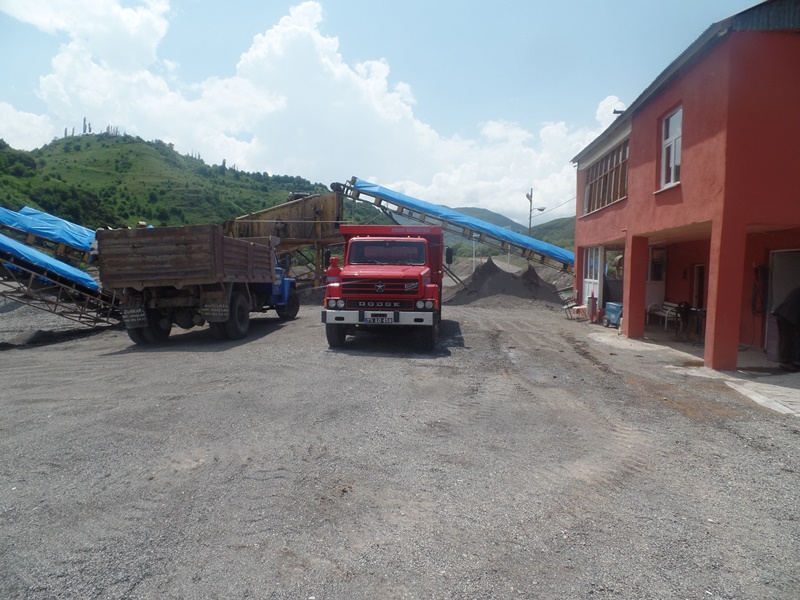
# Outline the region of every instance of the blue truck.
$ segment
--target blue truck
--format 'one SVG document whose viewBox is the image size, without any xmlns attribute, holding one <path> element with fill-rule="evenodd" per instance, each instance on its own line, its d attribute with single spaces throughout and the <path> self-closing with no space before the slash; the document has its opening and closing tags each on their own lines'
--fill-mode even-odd
<svg viewBox="0 0 800 600">
<path fill-rule="evenodd" d="M 250 313 L 274 310 L 281 319 L 290 320 L 296 317 L 300 304 L 295 281 L 277 261 L 276 249 L 280 242 L 279 238 L 272 236 L 256 243 L 226 236 L 219 225 L 182 226 L 108 230 L 97 230 L 97 243 L 99 275 L 104 288 L 115 290 L 120 298 L 120 309 L 128 335 L 136 344 L 151 344 L 166 341 L 174 325 L 186 329 L 208 324 L 212 334 L 218 339 L 243 339 L 249 331 Z"/>
</svg>

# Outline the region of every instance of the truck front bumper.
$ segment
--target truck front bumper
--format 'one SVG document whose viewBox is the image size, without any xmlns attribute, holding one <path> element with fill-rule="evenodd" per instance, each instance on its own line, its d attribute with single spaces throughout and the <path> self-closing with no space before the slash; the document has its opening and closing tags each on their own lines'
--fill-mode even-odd
<svg viewBox="0 0 800 600">
<path fill-rule="evenodd" d="M 431 311 L 426 312 L 420 311 L 362 310 L 331 310 L 323 309 L 321 315 L 321 321 L 326 324 L 363 325 L 433 326 L 435 313 Z"/>
</svg>

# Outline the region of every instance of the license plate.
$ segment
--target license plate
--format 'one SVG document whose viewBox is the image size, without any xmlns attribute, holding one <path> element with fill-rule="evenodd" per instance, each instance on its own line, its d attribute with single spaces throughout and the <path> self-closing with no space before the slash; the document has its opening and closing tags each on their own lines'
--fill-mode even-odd
<svg viewBox="0 0 800 600">
<path fill-rule="evenodd" d="M 393 317 L 364 317 L 364 324 L 393 324 L 394 322 Z"/>
</svg>

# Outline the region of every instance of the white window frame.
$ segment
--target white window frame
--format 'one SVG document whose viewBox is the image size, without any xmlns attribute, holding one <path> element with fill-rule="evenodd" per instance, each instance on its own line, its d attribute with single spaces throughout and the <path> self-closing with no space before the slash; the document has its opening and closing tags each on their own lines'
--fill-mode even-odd
<svg viewBox="0 0 800 600">
<path fill-rule="evenodd" d="M 583 305 L 588 305 L 589 299 L 593 296 L 597 302 L 599 307 L 600 283 L 601 266 L 603 263 L 602 247 L 585 247 L 584 252 L 582 291 L 581 301 Z"/>
<path fill-rule="evenodd" d="M 681 153 L 682 139 L 682 106 L 663 118 L 661 127 L 662 135 L 661 178 L 661 189 L 676 185 L 680 182 Z"/>
</svg>

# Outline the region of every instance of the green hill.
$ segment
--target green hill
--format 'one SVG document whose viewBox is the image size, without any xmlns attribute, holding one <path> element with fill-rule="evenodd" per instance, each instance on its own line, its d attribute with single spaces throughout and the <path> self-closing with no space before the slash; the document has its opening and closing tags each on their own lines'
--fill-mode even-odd
<svg viewBox="0 0 800 600">
<path fill-rule="evenodd" d="M 284 202 L 294 192 L 324 193 L 329 191 L 326 185 L 295 176 L 239 171 L 234 164 L 208 165 L 198 156 L 180 155 L 172 146 L 159 140 L 147 142 L 137 137 L 107 133 L 63 137 L 31 152 L 16 150 L 0 139 L 0 206 L 15 210 L 27 205 L 93 229 L 102 226 L 134 226 L 139 220 L 156 225 L 218 223 Z M 574 245 L 574 218 L 555 220 L 533 228 L 533 237 L 569 249 Z M 389 219 L 374 206 L 345 200 L 345 220 L 354 223 L 390 223 Z M 459 212 L 526 235 L 527 228 L 497 213 L 481 208 L 457 208 Z M 447 242 L 464 255 L 472 254 L 471 243 L 449 235 Z M 488 247 L 483 254 L 493 253 Z"/>
<path fill-rule="evenodd" d="M 61 138 L 31 152 L 17 151 L 0 139 L 0 205 L 15 210 L 28 205 L 88 227 L 135 225 L 139 221 L 162 225 L 217 223 L 284 202 L 292 192 L 325 193 L 328 186 L 299 177 L 242 171 L 225 163 L 209 166 L 201 158 L 177 153 L 172 146 L 161 141 L 146 142 L 138 137 L 103 133 Z M 346 217 L 356 222 L 386 219 L 376 208 L 349 202 L 346 208 Z"/>
</svg>

